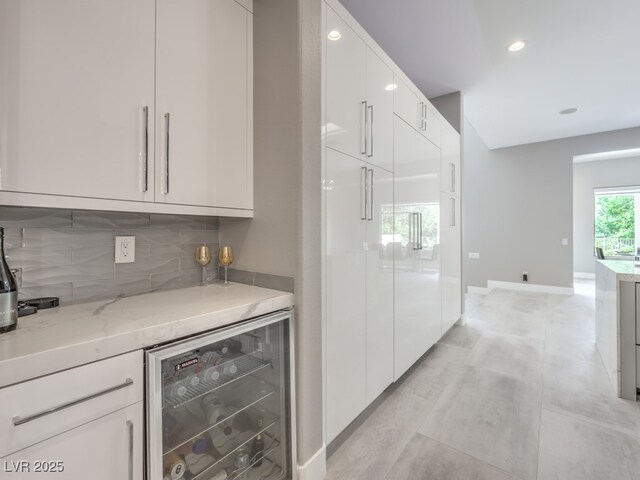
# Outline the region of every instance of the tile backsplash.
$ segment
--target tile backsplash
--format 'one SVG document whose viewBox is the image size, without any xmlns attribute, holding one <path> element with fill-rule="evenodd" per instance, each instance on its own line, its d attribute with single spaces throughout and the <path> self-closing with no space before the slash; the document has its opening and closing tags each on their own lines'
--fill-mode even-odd
<svg viewBox="0 0 640 480">
<path fill-rule="evenodd" d="M 219 246 L 219 219 L 215 217 L 67 210 L 36 208 L 0 207 L 0 226 L 5 227 L 5 251 L 10 268 L 19 270 L 20 298 L 31 298 L 45 296 L 59 296 L 62 303 L 78 303 L 109 298 L 122 294 L 130 295 L 165 289 L 173 289 L 197 285 L 201 281 L 202 270 L 195 260 L 195 247 L 204 243 L 210 246 L 214 257 L 206 272 L 208 280 L 214 279 L 217 274 L 216 254 Z M 135 235 L 135 262 L 128 264 L 114 264 L 115 235 Z"/>
</svg>

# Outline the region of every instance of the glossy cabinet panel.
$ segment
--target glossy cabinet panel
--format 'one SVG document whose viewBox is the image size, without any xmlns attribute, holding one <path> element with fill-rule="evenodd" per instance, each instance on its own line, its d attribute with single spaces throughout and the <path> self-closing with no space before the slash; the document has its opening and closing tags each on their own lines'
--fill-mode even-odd
<svg viewBox="0 0 640 480">
<path fill-rule="evenodd" d="M 393 174 L 385 170 L 369 165 L 368 169 L 369 199 L 370 210 L 367 215 L 366 230 L 366 372 L 367 405 L 376 399 L 393 381 L 393 336 L 394 332 L 393 321 Z"/>
<path fill-rule="evenodd" d="M 155 2 L 151 0 L 115 0 L 107 2 L 96 0 L 1 0 L 0 5 L 0 153 L 0 189 L 6 191 L 124 200 L 153 201 L 154 189 L 153 135 L 154 121 L 154 56 Z M 144 132 L 148 114 L 148 131 Z"/>
<path fill-rule="evenodd" d="M 366 123 L 367 108 L 366 101 L 366 45 L 356 34 L 331 8 L 327 8 L 326 43 L 326 123 L 324 129 L 326 145 L 334 149 L 357 158 L 364 158 L 367 140 Z"/>
<path fill-rule="evenodd" d="M 442 291 L 442 329 L 444 333 L 456 322 L 460 319 L 462 312 L 461 255 L 460 202 L 459 198 L 443 193 L 441 202 L 442 260 L 441 271 Z"/>
<path fill-rule="evenodd" d="M 441 321 L 440 260 L 440 150 L 400 118 L 396 117 L 394 126 L 395 138 L 394 220 L 395 224 L 394 242 L 395 322 L 395 376 L 396 380 L 438 340 L 442 333 Z"/>
<path fill-rule="evenodd" d="M 139 402 L 102 417 L 6 457 L 0 460 L 4 467 L 3 479 L 29 480 L 53 477 L 74 479 L 89 478 L 97 480 L 143 480 L 144 430 L 143 403 Z M 15 472 L 21 462 L 28 462 L 31 472 Z M 35 472 L 36 462 L 43 462 L 47 470 Z"/>
<path fill-rule="evenodd" d="M 366 406 L 366 297 L 365 282 L 366 274 L 364 245 L 366 217 L 365 163 L 330 149 L 326 149 L 326 174 L 325 183 L 326 205 L 326 256 L 325 260 L 326 288 L 326 426 L 327 442 L 336 437 Z"/>
<path fill-rule="evenodd" d="M 367 142 L 368 140 L 366 159 L 369 163 L 393 172 L 393 99 L 394 77 L 393 72 L 377 55 L 367 48 L 366 55 L 367 101 Z"/>
<path fill-rule="evenodd" d="M 424 102 L 420 100 L 418 96 L 414 94 L 404 82 L 400 80 L 395 81 L 397 87 L 394 93 L 394 113 L 415 129 L 421 131 L 424 127 L 424 122 L 423 111 Z"/>
<path fill-rule="evenodd" d="M 157 0 L 157 111 L 156 166 L 159 172 L 156 185 L 156 200 L 167 203 L 252 209 L 252 168 L 250 127 L 252 107 L 247 92 L 251 87 L 250 69 L 251 53 L 251 14 L 234 0 L 196 0 L 186 3 L 179 0 Z"/>
<path fill-rule="evenodd" d="M 460 143 L 460 136 L 454 128 L 446 124 L 442 129 L 442 133 L 441 137 L 442 141 L 441 149 L 442 153 L 442 160 L 441 167 L 442 175 L 441 190 L 453 196 L 460 196 L 460 182 L 461 178 L 460 163 L 461 148 Z"/>
</svg>

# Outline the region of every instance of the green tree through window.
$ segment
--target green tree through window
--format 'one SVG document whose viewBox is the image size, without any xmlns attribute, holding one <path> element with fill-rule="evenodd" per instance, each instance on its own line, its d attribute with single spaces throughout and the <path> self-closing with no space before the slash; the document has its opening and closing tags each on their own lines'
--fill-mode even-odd
<svg viewBox="0 0 640 480">
<path fill-rule="evenodd" d="M 635 255 L 635 231 L 634 206 L 635 202 L 634 195 L 595 195 L 595 225 L 596 247 L 603 248 L 605 256 Z"/>
</svg>

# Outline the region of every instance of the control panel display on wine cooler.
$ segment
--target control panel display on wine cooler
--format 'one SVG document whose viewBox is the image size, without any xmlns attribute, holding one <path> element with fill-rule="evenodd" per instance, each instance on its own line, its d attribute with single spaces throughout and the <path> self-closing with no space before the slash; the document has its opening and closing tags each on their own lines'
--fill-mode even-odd
<svg viewBox="0 0 640 480">
<path fill-rule="evenodd" d="M 179 343 L 151 350 L 147 353 L 148 397 L 148 466 L 150 480 L 263 480 L 291 478 L 293 451 L 292 429 L 291 388 L 292 383 L 291 312 L 283 312 L 228 329 L 188 339 Z"/>
</svg>

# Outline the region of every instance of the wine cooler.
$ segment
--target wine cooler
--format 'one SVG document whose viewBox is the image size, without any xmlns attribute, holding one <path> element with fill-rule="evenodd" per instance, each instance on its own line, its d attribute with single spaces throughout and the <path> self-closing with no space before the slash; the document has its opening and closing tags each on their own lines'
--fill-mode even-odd
<svg viewBox="0 0 640 480">
<path fill-rule="evenodd" d="M 283 311 L 229 327 L 193 337 L 147 351 L 147 479 L 152 480 L 272 480 L 292 478 L 295 453 L 293 394 L 293 349 L 292 344 L 293 312 Z"/>
</svg>

